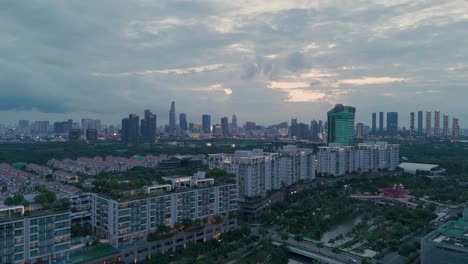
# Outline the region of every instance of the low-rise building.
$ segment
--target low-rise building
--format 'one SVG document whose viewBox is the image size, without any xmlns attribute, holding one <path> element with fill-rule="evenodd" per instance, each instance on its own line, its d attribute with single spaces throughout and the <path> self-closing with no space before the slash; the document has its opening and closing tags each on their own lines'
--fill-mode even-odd
<svg viewBox="0 0 468 264">
<path fill-rule="evenodd" d="M 435 164 L 430 164 L 414 163 L 404 162 L 398 165 L 398 167 L 402 169 L 405 173 L 407 173 L 415 175 L 423 175 L 431 177 L 436 177 L 443 176 L 446 174 L 446 170 Z"/>
<path fill-rule="evenodd" d="M 437 230 L 429 233 L 421 239 L 421 264 L 463 264 L 468 263 L 468 209 L 465 209 L 463 213 L 463 217 L 455 221 L 449 221 Z"/>
</svg>

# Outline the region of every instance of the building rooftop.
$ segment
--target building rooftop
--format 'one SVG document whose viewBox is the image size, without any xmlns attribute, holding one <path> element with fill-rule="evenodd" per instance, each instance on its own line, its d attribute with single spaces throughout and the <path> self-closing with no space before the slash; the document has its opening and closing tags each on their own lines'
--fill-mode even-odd
<svg viewBox="0 0 468 264">
<path fill-rule="evenodd" d="M 428 234 L 423 239 L 428 241 L 432 243 L 439 244 L 445 247 L 455 249 L 461 251 L 468 252 L 468 210 L 466 209 L 464 210 L 463 217 L 455 221 L 450 221 L 445 224 L 439 229 Z"/>
<path fill-rule="evenodd" d="M 399 167 L 405 170 L 415 170 L 430 171 L 439 167 L 440 166 L 435 164 L 431 164 L 415 163 L 404 162 L 400 164 Z"/>
</svg>

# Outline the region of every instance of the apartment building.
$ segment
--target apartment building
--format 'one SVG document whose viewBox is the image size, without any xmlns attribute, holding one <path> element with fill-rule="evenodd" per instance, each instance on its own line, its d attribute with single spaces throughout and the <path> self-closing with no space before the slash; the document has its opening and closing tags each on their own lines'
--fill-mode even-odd
<svg viewBox="0 0 468 264">
<path fill-rule="evenodd" d="M 108 239 L 111 245 L 120 249 L 145 242 L 148 234 L 156 231 L 160 225 L 172 226 L 187 219 L 195 220 L 202 219 L 210 219 L 217 215 L 226 215 L 237 210 L 237 186 L 234 182 L 230 183 L 216 183 L 210 178 L 204 178 L 203 174 L 199 173 L 193 176 L 171 177 L 171 184 L 156 185 L 145 188 L 146 195 L 130 196 L 127 200 L 110 198 L 100 194 L 92 194 L 91 201 L 91 222 L 95 233 L 98 237 Z"/>
</svg>

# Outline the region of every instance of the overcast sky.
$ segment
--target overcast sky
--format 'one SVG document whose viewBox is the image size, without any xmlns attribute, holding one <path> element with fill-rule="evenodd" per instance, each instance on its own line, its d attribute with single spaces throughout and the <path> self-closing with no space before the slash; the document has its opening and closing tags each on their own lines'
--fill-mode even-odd
<svg viewBox="0 0 468 264">
<path fill-rule="evenodd" d="M 408 126 L 409 112 L 420 110 L 436 110 L 460 117 L 462 127 L 468 118 L 468 1 L 397 0 L 371 1 L 346 0 L 336 1 L 287 0 L 199 0 L 195 1 L 161 0 L 120 1 L 116 0 L 63 1 L 59 0 L 37 1 L 6 0 L 0 2 L 0 123 L 12 123 L 19 119 L 44 120 L 80 119 L 86 117 L 102 119 L 104 123 L 119 123 L 121 118 L 131 112 L 141 115 L 147 107 L 158 115 L 158 124 L 167 123 L 170 101 L 176 100 L 177 113 L 187 112 L 189 122 L 201 123 L 201 114 L 209 112 L 216 123 L 221 116 L 236 114 L 240 123 L 251 120 L 261 124 L 278 123 L 296 117 L 303 122 L 325 118 L 326 113 L 336 102 L 357 107 L 357 120 L 369 123 L 372 111 L 400 111 L 400 126 Z"/>
</svg>

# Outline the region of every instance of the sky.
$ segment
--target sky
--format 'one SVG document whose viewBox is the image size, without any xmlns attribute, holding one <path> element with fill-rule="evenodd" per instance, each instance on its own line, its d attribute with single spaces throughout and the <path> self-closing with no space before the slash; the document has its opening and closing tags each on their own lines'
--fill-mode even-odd
<svg viewBox="0 0 468 264">
<path fill-rule="evenodd" d="M 298 118 L 299 122 L 309 123 L 313 119 L 325 119 L 327 111 L 338 103 L 357 107 L 357 120 L 370 124 L 371 112 L 396 111 L 400 112 L 400 126 L 407 126 L 410 111 L 437 110 L 460 118 L 461 126 L 468 117 L 466 102 L 468 95 L 468 1 L 396 0 L 334 0 L 324 1 L 302 0 L 238 0 L 234 1 L 214 0 L 140 0 L 20 1 L 8 0 L 0 2 L 0 123 L 13 123 L 20 119 L 57 121 L 66 119 L 97 118 L 108 124 L 116 124 L 129 113 L 143 114 L 143 110 L 148 108 L 158 115 L 158 125 L 167 123 L 171 100 L 176 102 L 177 113 L 186 112 L 189 122 L 201 123 L 201 114 L 212 114 L 213 123 L 223 116 L 237 115 L 239 122 L 252 121 L 266 125 Z"/>
</svg>

